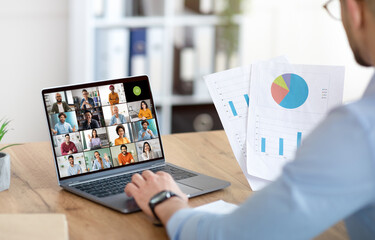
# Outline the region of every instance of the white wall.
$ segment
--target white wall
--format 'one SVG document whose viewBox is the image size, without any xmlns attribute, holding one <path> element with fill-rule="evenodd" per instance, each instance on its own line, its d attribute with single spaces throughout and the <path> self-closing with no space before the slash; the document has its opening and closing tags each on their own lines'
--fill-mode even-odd
<svg viewBox="0 0 375 240">
<path fill-rule="evenodd" d="M 64 84 L 68 82 L 67 56 L 68 42 L 68 9 L 67 0 L 0 0 L 0 119 L 4 117 L 12 120 L 11 126 L 14 130 L 10 131 L 4 138 L 2 143 L 44 141 L 48 140 L 48 134 L 42 104 L 40 90 L 45 87 Z"/>
<path fill-rule="evenodd" d="M 372 68 L 364 68 L 356 64 L 351 51 L 341 22 L 331 18 L 322 6 L 327 0 L 266 0 L 251 0 L 251 3 L 245 8 L 248 15 L 246 19 L 246 32 L 243 38 L 245 49 L 244 63 L 250 63 L 256 60 L 265 60 L 280 55 L 286 55 L 291 63 L 300 64 L 343 65 L 346 67 L 346 76 L 344 88 L 344 102 L 352 101 L 359 98 L 362 94 L 373 72 Z"/>
</svg>

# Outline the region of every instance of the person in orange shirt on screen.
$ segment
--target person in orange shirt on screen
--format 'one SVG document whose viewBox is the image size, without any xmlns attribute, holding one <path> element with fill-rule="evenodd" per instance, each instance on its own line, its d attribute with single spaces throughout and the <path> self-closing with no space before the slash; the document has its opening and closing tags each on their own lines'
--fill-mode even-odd
<svg viewBox="0 0 375 240">
<path fill-rule="evenodd" d="M 110 85 L 109 88 L 111 92 L 110 94 L 109 92 L 109 96 L 108 98 L 109 102 L 111 105 L 118 104 L 119 102 L 119 98 L 118 93 L 114 92 L 114 88 L 115 89 L 113 85 Z"/>
<path fill-rule="evenodd" d="M 120 166 L 123 165 L 124 165 L 128 164 L 133 163 L 135 162 L 131 153 L 127 152 L 127 146 L 123 144 L 122 146 L 121 144 L 120 150 L 121 148 L 121 152 L 118 156 L 118 161 Z"/>
<path fill-rule="evenodd" d="M 115 144 L 116 146 L 119 145 L 130 143 L 129 139 L 126 137 L 125 136 L 125 129 L 123 125 L 118 125 L 116 128 L 116 132 L 119 136 L 119 138 L 115 139 Z"/>
<path fill-rule="evenodd" d="M 148 107 L 147 103 L 145 101 L 141 101 L 141 108 L 139 112 L 138 117 L 143 120 L 148 119 L 152 119 L 153 116 L 152 115 L 151 111 Z"/>
</svg>

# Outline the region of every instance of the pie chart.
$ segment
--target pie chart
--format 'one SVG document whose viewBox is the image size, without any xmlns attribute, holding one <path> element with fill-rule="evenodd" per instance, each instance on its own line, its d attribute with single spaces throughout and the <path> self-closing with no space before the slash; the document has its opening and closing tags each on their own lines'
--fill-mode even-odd
<svg viewBox="0 0 375 240">
<path fill-rule="evenodd" d="M 304 104 L 308 96 L 309 91 L 308 86 L 305 80 L 300 76 L 296 74 L 291 73 L 287 73 L 277 77 L 273 82 L 271 88 L 271 93 L 274 100 L 277 104 L 284 108 L 289 109 L 294 109 L 299 107 Z"/>
</svg>

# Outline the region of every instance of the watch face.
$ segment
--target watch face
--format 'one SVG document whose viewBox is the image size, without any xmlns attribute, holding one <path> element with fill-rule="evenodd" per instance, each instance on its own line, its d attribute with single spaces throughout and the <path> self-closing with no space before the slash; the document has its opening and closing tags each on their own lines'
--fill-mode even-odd
<svg viewBox="0 0 375 240">
<path fill-rule="evenodd" d="M 150 201 L 151 204 L 153 204 L 157 203 L 161 201 L 167 197 L 168 194 L 169 196 L 169 192 L 165 191 L 163 191 L 159 193 L 153 197 Z"/>
</svg>

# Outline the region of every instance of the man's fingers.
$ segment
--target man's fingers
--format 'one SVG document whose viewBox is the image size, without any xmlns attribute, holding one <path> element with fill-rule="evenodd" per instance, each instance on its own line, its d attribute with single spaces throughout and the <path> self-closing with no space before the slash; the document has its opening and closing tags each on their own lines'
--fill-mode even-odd
<svg viewBox="0 0 375 240">
<path fill-rule="evenodd" d="M 141 187 L 144 186 L 145 182 L 145 180 L 141 175 L 137 173 L 138 174 L 134 174 L 132 177 L 132 183 L 134 183 L 137 187 Z"/>
<path fill-rule="evenodd" d="M 153 177 L 155 177 L 155 174 L 149 170 L 146 170 L 142 172 L 142 177 L 143 175 L 144 179 L 149 180 Z"/>
<path fill-rule="evenodd" d="M 135 184 L 131 183 L 128 183 L 124 189 L 124 190 L 127 195 L 127 196 L 132 197 L 134 196 L 134 194 L 138 189 L 138 188 Z"/>
</svg>

